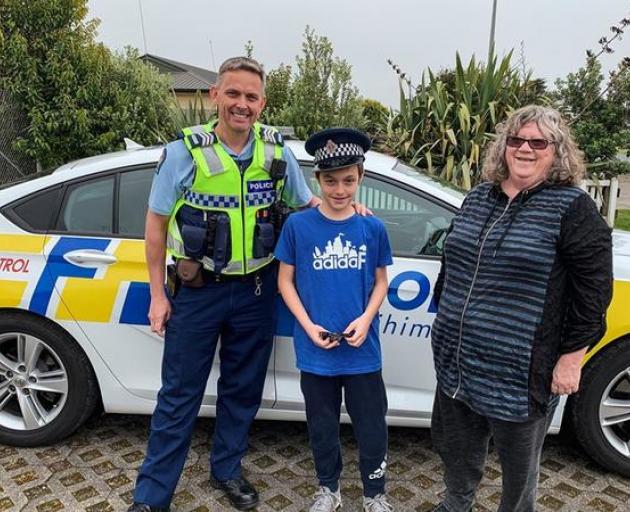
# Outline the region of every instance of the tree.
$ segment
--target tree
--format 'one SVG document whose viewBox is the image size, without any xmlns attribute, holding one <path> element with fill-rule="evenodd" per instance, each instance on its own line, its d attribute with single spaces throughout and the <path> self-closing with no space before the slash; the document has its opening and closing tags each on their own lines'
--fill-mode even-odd
<svg viewBox="0 0 630 512">
<path fill-rule="evenodd" d="M 619 106 L 612 104 L 606 97 L 598 96 L 603 82 L 603 76 L 601 72 L 601 64 L 593 58 L 588 58 L 585 66 L 581 68 L 575 73 L 568 74 L 566 78 L 557 80 L 554 98 L 558 103 L 558 107 L 569 120 L 573 120 L 572 131 L 579 146 L 583 150 L 588 161 L 593 162 L 614 157 L 627 135 L 620 129 L 623 125 L 624 110 L 623 105 Z M 588 111 L 584 110 L 588 104 Z"/>
<path fill-rule="evenodd" d="M 278 68 L 274 69 L 268 73 L 266 84 L 266 105 L 262 115 L 266 123 L 273 125 L 283 125 L 287 124 L 287 117 L 285 110 L 289 104 L 292 82 L 292 68 L 288 65 L 281 64 Z"/>
<path fill-rule="evenodd" d="M 362 110 L 362 114 L 365 120 L 365 123 L 363 129 L 370 137 L 373 141 L 375 147 L 379 147 L 384 141 L 386 133 L 388 118 L 390 114 L 390 110 L 381 103 L 376 100 L 370 99 L 362 99 L 360 103 Z"/>
<path fill-rule="evenodd" d="M 308 25 L 305 30 L 301 56 L 296 57 L 297 70 L 290 89 L 289 101 L 283 113 L 286 124 L 293 126 L 298 137 L 305 138 L 318 130 L 333 126 L 361 127 L 364 123 L 358 90 L 352 83 L 351 66 L 343 59 L 335 58 L 332 44 L 328 38 L 317 35 Z"/>
<path fill-rule="evenodd" d="M 610 74 L 606 82 L 601 70 L 601 65 L 597 59 L 600 55 L 613 53 L 611 43 L 620 38 L 630 20 L 624 17 L 617 25 L 610 27 L 613 34 L 610 38 L 603 36 L 598 42 L 601 48 L 598 52 L 588 50 L 585 65 L 576 72 L 568 74 L 566 78 L 557 80 L 553 98 L 557 107 L 568 120 L 577 143 L 584 152 L 588 164 L 587 169 L 596 171 L 600 175 L 613 175 L 629 171 L 627 164 L 619 161 L 616 157 L 620 150 L 630 150 L 630 59 L 624 58 Z"/>
<path fill-rule="evenodd" d="M 584 152 L 588 170 L 596 170 L 599 174 L 612 175 L 629 172 L 628 165 L 617 160 L 616 157 L 621 149 L 630 150 L 630 73 L 627 67 L 620 64 L 614 79 L 606 88 L 608 93 L 603 95 L 599 94 L 604 88 L 601 66 L 597 60 L 588 56 L 586 65 L 575 73 L 571 73 L 564 79 L 557 80 L 553 97 L 558 108 L 569 121 L 574 136 L 578 145 Z"/>
<path fill-rule="evenodd" d="M 254 46 L 251 40 L 248 40 L 244 46 L 244 52 L 245 56 L 249 58 L 253 58 Z"/>
<path fill-rule="evenodd" d="M 155 143 L 157 132 L 172 133 L 170 111 L 172 103 L 168 80 L 153 69 L 138 61 L 136 52 L 128 50 L 124 55 L 114 55 L 94 38 L 97 20 L 86 21 L 88 0 L 3 0 L 0 6 L 0 89 L 7 91 L 24 112 L 30 125 L 27 133 L 15 142 L 16 149 L 37 160 L 46 168 L 69 160 L 121 148 L 123 136 L 132 136 L 139 143 Z"/>
</svg>

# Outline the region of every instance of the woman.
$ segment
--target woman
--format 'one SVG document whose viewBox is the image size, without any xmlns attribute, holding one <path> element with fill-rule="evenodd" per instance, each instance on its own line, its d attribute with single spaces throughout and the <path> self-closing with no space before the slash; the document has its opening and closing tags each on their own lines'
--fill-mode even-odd
<svg viewBox="0 0 630 512">
<path fill-rule="evenodd" d="M 439 307 L 431 338 L 438 384 L 432 418 L 432 439 L 445 467 L 446 496 L 436 511 L 470 512 L 485 463 L 489 439 L 493 439 L 502 466 L 503 491 L 499 512 L 534 511 L 542 443 L 560 395 L 575 393 L 579 388 L 581 362 L 586 352 L 605 333 L 605 313 L 611 298 L 612 278 L 612 250 L 611 233 L 590 197 L 577 186 L 585 173 L 581 155 L 559 113 L 551 108 L 529 105 L 513 113 L 490 146 L 482 172 L 487 181 L 471 191 L 452 224 L 445 243 L 443 263 L 435 294 Z"/>
</svg>

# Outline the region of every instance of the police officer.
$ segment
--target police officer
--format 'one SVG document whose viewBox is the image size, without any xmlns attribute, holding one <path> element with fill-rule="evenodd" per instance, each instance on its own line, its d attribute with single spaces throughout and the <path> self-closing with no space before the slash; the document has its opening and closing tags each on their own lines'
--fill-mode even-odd
<svg viewBox="0 0 630 512">
<path fill-rule="evenodd" d="M 146 222 L 146 253 L 150 278 L 151 300 L 149 315 L 152 331 L 165 335 L 162 369 L 162 385 L 152 419 L 146 458 L 138 474 L 131 512 L 167 511 L 189 449 L 192 432 L 210 372 L 217 343 L 220 335 L 220 376 L 217 386 L 216 421 L 210 459 L 212 485 L 224 491 L 234 507 L 241 510 L 252 509 L 258 502 L 258 493 L 241 474 L 241 461 L 247 449 L 248 431 L 260 404 L 273 338 L 273 310 L 276 286 L 271 253 L 278 228 L 278 204 L 281 199 L 291 206 L 314 206 L 320 202 L 309 191 L 296 160 L 275 129 L 259 124 L 257 120 L 265 104 L 264 90 L 265 74 L 259 63 L 252 59 L 237 57 L 226 60 L 220 67 L 217 81 L 210 94 L 217 107 L 218 121 L 184 130 L 180 139 L 166 145 L 153 182 Z M 164 291 L 166 251 L 176 262 L 170 296 Z"/>
</svg>

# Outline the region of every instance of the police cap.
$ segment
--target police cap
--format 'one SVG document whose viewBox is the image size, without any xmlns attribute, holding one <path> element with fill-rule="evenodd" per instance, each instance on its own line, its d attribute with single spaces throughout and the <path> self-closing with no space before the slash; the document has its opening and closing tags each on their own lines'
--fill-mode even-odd
<svg viewBox="0 0 630 512">
<path fill-rule="evenodd" d="M 308 153 L 314 157 L 314 171 L 327 171 L 339 169 L 363 162 L 365 158 L 363 154 L 371 148 L 371 141 L 367 135 L 360 131 L 348 128 L 331 128 L 314 133 L 305 143 L 305 148 Z"/>
</svg>

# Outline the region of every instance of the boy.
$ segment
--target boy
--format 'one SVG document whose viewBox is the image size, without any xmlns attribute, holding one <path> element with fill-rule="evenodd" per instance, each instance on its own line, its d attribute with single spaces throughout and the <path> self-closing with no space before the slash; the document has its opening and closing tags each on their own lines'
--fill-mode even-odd
<svg viewBox="0 0 630 512">
<path fill-rule="evenodd" d="M 342 466 L 339 436 L 339 417 L 343 390 L 346 406 L 359 447 L 359 466 L 364 489 L 363 508 L 369 512 L 391 512 L 392 508 L 385 495 L 385 477 L 387 442 L 387 426 L 385 420 L 387 400 L 381 373 L 381 354 L 378 333 L 378 310 L 387 292 L 388 285 L 386 267 L 392 264 L 391 251 L 384 224 L 374 217 L 357 215 L 352 205 L 355 194 L 363 175 L 364 152 L 370 148 L 371 142 L 367 136 L 355 130 L 336 128 L 315 133 L 306 143 L 306 151 L 315 157 L 315 173 L 321 189 L 321 206 L 290 215 L 283 229 L 274 255 L 280 262 L 278 282 L 283 299 L 297 320 L 294 332 L 297 365 L 301 372 L 301 387 L 305 401 L 309 437 L 320 487 L 314 496 L 310 512 L 332 512 L 341 506 L 339 482 Z"/>
</svg>

